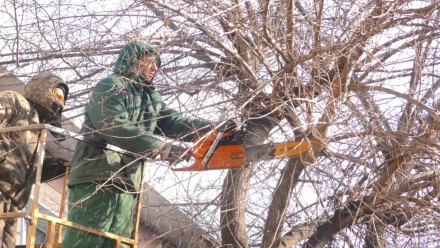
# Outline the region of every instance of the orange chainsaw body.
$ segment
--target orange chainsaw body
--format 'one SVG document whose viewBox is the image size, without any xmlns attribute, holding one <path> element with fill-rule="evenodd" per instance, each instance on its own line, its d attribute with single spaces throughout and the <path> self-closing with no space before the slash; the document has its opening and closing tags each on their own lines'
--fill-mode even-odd
<svg viewBox="0 0 440 248">
<path fill-rule="evenodd" d="M 300 155 L 311 149 L 311 144 L 317 142 L 313 140 L 292 141 L 288 142 L 262 145 L 258 146 L 248 147 L 246 151 L 242 142 L 232 133 L 226 133 L 212 132 L 211 134 L 203 138 L 199 138 L 194 141 L 195 145 L 188 153 L 196 160 L 191 166 L 179 168 L 170 168 L 175 171 L 199 171 L 219 169 L 228 169 L 244 166 L 248 158 L 251 161 L 256 161 L 255 158 L 254 154 L 257 154 L 256 158 L 288 158 Z M 248 152 L 249 157 L 247 158 L 246 152 Z"/>
<path fill-rule="evenodd" d="M 173 168 L 174 171 L 197 171 L 217 169 L 227 169 L 231 168 L 240 167 L 244 165 L 246 161 L 246 156 L 244 148 L 242 144 L 233 144 L 223 145 L 219 144 L 216 148 L 208 162 L 203 166 L 203 160 L 211 147 L 219 132 L 214 132 L 203 139 L 196 139 L 194 148 L 188 152 L 195 158 L 195 162 L 191 166 L 182 168 Z M 226 133 L 228 134 L 224 134 L 223 138 L 227 138 L 233 135 L 230 133 Z"/>
</svg>

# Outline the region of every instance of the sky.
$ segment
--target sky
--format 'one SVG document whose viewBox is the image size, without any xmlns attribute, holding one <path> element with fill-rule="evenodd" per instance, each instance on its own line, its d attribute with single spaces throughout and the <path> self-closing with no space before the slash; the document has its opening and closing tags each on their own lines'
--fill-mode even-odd
<svg viewBox="0 0 440 248">
<path fill-rule="evenodd" d="M 157 42 L 166 42 L 159 37 L 169 35 L 159 27 L 163 24 L 154 22 L 153 18 L 141 10 L 123 13 L 131 16 L 116 24 L 119 14 L 134 2 L 121 0 L 105 1 L 71 1 L 75 6 L 64 4 L 60 4 L 62 11 L 56 13 L 52 0 L 33 2 L 24 8 L 17 8 L 18 21 L 22 26 L 19 39 L 23 53 L 34 49 L 40 45 L 42 50 L 50 50 L 52 45 L 57 48 L 70 49 L 75 49 L 86 43 L 101 44 L 107 48 L 113 45 L 121 45 L 123 39 L 135 37 L 150 38 Z M 171 172 L 166 163 L 153 162 L 148 166 L 147 177 L 147 182 L 169 199 L 175 202 L 187 202 L 195 199 L 209 201 L 214 199 L 219 194 L 226 171 L 192 172 Z M 205 92 L 192 96 L 185 94 L 165 96 L 165 101 L 173 108 L 183 112 L 188 116 L 195 116 L 215 121 L 237 116 L 236 110 L 218 106 L 203 108 L 219 101 L 228 100 L 227 96 L 214 97 L 213 91 Z M 256 208 L 262 212 L 269 203 L 270 186 L 274 187 L 281 168 L 285 165 L 285 161 L 275 160 L 269 163 L 261 163 L 252 182 L 252 186 L 249 193 L 249 199 L 258 204 Z M 16 50 L 16 30 L 13 24 L 14 12 L 10 2 L 0 9 L 0 50 L 2 54 Z M 95 76 L 83 84 L 72 84 L 72 89 L 77 92 L 92 85 L 111 72 L 111 64 L 115 61 L 116 55 L 103 55 L 92 60 L 78 62 L 81 67 L 75 68 L 81 72 L 87 71 L 87 66 L 98 65 L 103 69 L 102 73 Z M 390 74 L 393 70 L 411 68 L 412 61 L 401 63 L 414 55 L 412 49 L 404 49 L 389 60 L 396 61 L 379 67 L 374 77 L 369 78 L 365 81 L 370 81 Z M 401 109 L 394 106 L 402 106 L 404 101 L 394 96 L 383 94 L 375 94 L 374 97 L 388 116 L 393 116 L 400 113 Z M 42 64 L 31 61 L 18 66 L 8 65 L 13 72 L 26 82 L 29 75 L 36 72 L 39 66 L 50 69 L 52 65 Z M 319 199 L 319 191 L 310 184 L 306 184 L 295 195 L 298 204 L 308 205 Z M 174 72 L 166 75 L 158 75 L 157 81 L 165 85 L 175 86 L 180 85 L 198 76 L 204 70 L 195 70 L 184 78 L 178 78 Z M 367 45 L 372 47 L 408 31 L 397 28 L 384 35 L 378 36 Z M 385 81 L 384 85 L 398 91 L 407 92 L 406 81 L 400 78 Z M 77 76 L 71 68 L 59 71 L 60 75 L 68 80 L 72 80 Z M 76 100 L 69 102 L 68 107 L 78 106 L 87 101 L 87 94 Z M 280 141 L 286 138 L 278 129 L 271 134 L 271 141 Z M 341 121 L 341 125 L 334 125 L 331 133 L 348 132 L 354 130 L 343 130 L 342 127 L 346 124 Z M 318 112 L 324 110 L 326 102 L 317 99 L 314 103 Z M 37 24 L 48 33 L 36 34 L 32 32 Z M 71 117 L 82 113 L 82 108 L 65 113 Z M 331 149 L 345 149 L 343 145 L 335 143 Z M 52 61 L 57 66 L 65 66 L 61 59 Z M 266 175 L 273 175 L 273 179 L 257 181 Z M 79 116 L 73 120 L 80 126 L 83 117 Z M 35 7 L 46 5 L 43 11 L 35 12 Z M 198 111 L 188 113 L 186 109 L 196 109 L 200 106 L 204 107 Z M 79 14 L 90 16 L 79 19 L 72 18 Z M 171 53 L 166 58 L 170 60 L 179 56 Z M 63 34 L 54 32 L 53 27 L 63 30 Z M 193 61 L 190 57 L 180 63 L 189 63 Z M 341 104 L 340 108 L 344 111 L 351 111 Z M 395 43 L 391 49 L 398 48 L 399 43 Z M 148 29 L 144 29 L 145 23 L 151 24 Z M 40 19 L 38 23 L 34 20 L 36 14 Z M 96 34 L 103 34 L 102 39 L 98 39 Z M 320 116 L 315 114 L 315 125 Z M 414 6 L 426 2 L 413 2 Z M 261 181 L 270 184 L 266 188 Z M 266 90 L 270 92 L 271 86 L 267 85 Z M 358 10 L 354 9 L 352 13 L 356 14 Z M 263 199 L 259 203 L 254 199 Z M 438 46 L 434 40 L 433 47 Z M 137 30 L 131 27 L 142 27 Z M 436 71 L 434 67 L 428 70 Z M 394 128 L 397 122 L 392 122 Z M 9 41 L 3 37 L 10 37 Z M 349 94 L 349 98 L 355 94 Z"/>
</svg>

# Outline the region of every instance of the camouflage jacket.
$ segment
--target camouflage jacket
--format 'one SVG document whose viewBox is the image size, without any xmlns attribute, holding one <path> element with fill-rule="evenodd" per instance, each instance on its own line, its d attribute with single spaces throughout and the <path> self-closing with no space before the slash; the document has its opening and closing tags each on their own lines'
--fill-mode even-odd
<svg viewBox="0 0 440 248">
<path fill-rule="evenodd" d="M 39 130 L 27 131 L 0 133 L 0 191 L 11 199 L 14 204 L 20 209 L 24 207 L 28 201 L 32 185 L 34 181 L 35 177 L 34 169 L 30 167 L 38 141 Z M 8 127 L 32 125 L 33 124 L 39 124 L 39 118 L 38 114 L 32 105 L 19 93 L 11 91 L 0 92 L 0 128 Z"/>
</svg>

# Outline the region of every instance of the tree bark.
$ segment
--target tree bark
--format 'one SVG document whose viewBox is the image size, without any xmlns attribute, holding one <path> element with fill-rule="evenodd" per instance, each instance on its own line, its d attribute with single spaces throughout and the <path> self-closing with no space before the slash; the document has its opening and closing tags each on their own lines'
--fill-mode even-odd
<svg viewBox="0 0 440 248">
<path fill-rule="evenodd" d="M 233 169 L 229 170 L 224 181 L 221 202 L 221 227 L 222 247 L 248 247 L 248 239 L 246 229 L 245 209 L 246 205 L 246 198 L 248 190 L 249 182 L 251 178 L 251 173 L 255 167 L 255 163 L 249 163 L 239 169 Z M 248 122 L 248 134 L 245 139 L 245 145 L 253 145 L 260 144 L 265 140 L 266 140 L 270 131 L 275 125 L 275 121 L 267 118 L 260 118 Z"/>
<path fill-rule="evenodd" d="M 383 237 L 385 233 L 385 228 L 378 223 L 374 222 L 370 222 L 372 223 L 369 223 L 366 232 L 367 232 L 365 236 L 365 248 L 376 248 L 383 247 L 382 245 L 384 237 Z"/>
<path fill-rule="evenodd" d="M 221 215 L 221 227 L 222 247 L 248 247 L 248 239 L 246 229 L 245 209 L 247 192 L 250 179 L 250 175 L 255 165 L 250 165 L 239 169 L 234 169 L 229 171 L 224 181 L 222 196 Z"/>
<path fill-rule="evenodd" d="M 266 225 L 264 230 L 262 246 L 264 248 L 272 247 L 275 242 L 281 238 L 282 233 L 282 229 L 285 219 L 286 211 L 288 207 L 291 196 L 291 192 L 296 185 L 301 174 L 305 167 L 302 161 L 302 157 L 296 157 L 290 159 L 287 164 L 282 173 L 277 187 L 274 193 L 272 200 L 266 220 Z"/>
<path fill-rule="evenodd" d="M 291 230 L 285 234 L 279 239 L 276 241 L 272 247 L 281 248 L 290 248 L 294 246 L 303 240 L 307 239 L 315 233 L 317 228 L 320 224 L 325 222 L 327 219 L 320 217 L 319 218 L 312 220 L 309 222 L 297 225 L 291 228 Z"/>
</svg>

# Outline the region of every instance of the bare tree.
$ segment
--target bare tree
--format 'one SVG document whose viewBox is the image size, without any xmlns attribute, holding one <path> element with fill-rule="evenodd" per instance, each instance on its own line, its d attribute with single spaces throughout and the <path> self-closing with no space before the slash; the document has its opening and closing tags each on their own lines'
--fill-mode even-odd
<svg viewBox="0 0 440 248">
<path fill-rule="evenodd" d="M 439 246 L 438 231 L 440 212 L 438 205 L 439 188 L 438 143 L 439 116 L 438 89 L 440 85 L 439 62 L 439 1 L 344 1 L 302 0 L 258 1 L 122 0 L 111 6 L 78 1 L 74 3 L 27 1 L 4 1 L 1 11 L 5 19 L 0 30 L 0 63 L 17 75 L 26 78 L 38 71 L 55 70 L 66 77 L 73 88 L 70 115 L 74 118 L 81 115 L 81 111 L 95 82 L 111 68 L 118 50 L 128 41 L 134 39 L 149 40 L 160 48 L 164 62 L 163 73 L 155 85 L 170 102 L 187 114 L 221 119 L 232 115 L 240 118 L 247 131 L 245 145 L 249 146 L 271 141 L 302 139 L 306 142 L 312 141 L 312 149 L 303 155 L 283 161 L 263 161 L 218 174 L 220 179 L 204 181 L 192 173 L 187 178 L 201 183 L 186 189 L 180 198 L 195 204 L 182 208 L 208 230 L 225 247 L 385 247 L 432 247 Z M 185 180 L 178 177 L 175 187 L 184 187 Z"/>
</svg>

